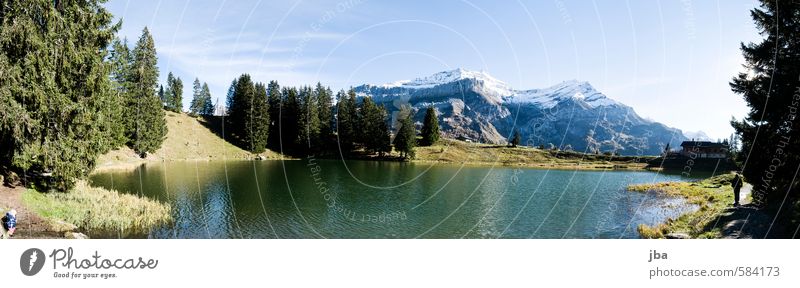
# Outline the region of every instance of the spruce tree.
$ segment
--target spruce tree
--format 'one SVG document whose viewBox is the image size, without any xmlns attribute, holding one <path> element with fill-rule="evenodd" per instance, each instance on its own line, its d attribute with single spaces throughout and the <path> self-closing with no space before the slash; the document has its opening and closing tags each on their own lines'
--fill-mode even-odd
<svg viewBox="0 0 800 288">
<path fill-rule="evenodd" d="M 300 120 L 301 112 L 300 102 L 298 98 L 298 89 L 293 87 L 291 88 L 283 88 L 283 99 L 280 114 L 281 122 L 278 128 L 281 145 L 281 153 L 293 155 L 298 151 L 297 147 L 295 146 L 300 136 L 299 130 L 302 124 Z"/>
<path fill-rule="evenodd" d="M 301 112 L 300 126 L 299 128 L 300 134 L 296 142 L 297 147 L 300 153 L 305 154 L 319 150 L 320 125 L 319 116 L 319 110 L 317 96 L 314 90 L 310 86 L 302 87 L 300 92 Z"/>
<path fill-rule="evenodd" d="M 149 153 L 155 152 L 163 142 L 167 132 L 165 116 L 160 99 L 156 96 L 156 89 L 158 85 L 158 77 L 157 56 L 153 39 L 147 28 L 145 27 L 140 38 L 137 42 L 132 54 L 133 59 L 131 73 L 129 81 L 131 86 L 126 112 L 126 116 L 132 119 L 126 128 L 129 146 L 143 158 Z"/>
<path fill-rule="evenodd" d="M 427 107 L 426 113 L 421 130 L 422 139 L 421 146 L 430 146 L 436 143 L 439 139 L 439 126 L 438 121 L 434 107 Z"/>
<path fill-rule="evenodd" d="M 389 126 L 388 121 L 388 112 L 384 106 L 379 106 L 378 117 L 379 121 L 378 125 L 378 129 L 376 135 L 376 151 L 380 157 L 383 157 L 385 153 L 390 153 L 392 148 L 391 143 L 391 138 Z"/>
<path fill-rule="evenodd" d="M 399 128 L 394 140 L 394 148 L 399 152 L 401 157 L 406 159 L 415 157 L 414 149 L 416 145 L 416 132 L 413 121 L 413 112 L 411 108 L 405 105 L 400 112 Z"/>
<path fill-rule="evenodd" d="M 120 40 L 119 38 L 115 38 L 112 43 L 112 47 L 109 54 L 108 62 L 111 66 L 112 95 L 113 99 L 110 109 L 112 110 L 111 121 L 112 130 L 111 135 L 112 143 L 111 148 L 116 148 L 124 145 L 127 141 L 125 133 L 126 121 L 130 120 L 125 115 L 125 107 L 129 92 L 130 85 L 128 81 L 132 62 L 131 53 L 127 45 L 127 39 Z"/>
<path fill-rule="evenodd" d="M 797 131 L 800 131 L 800 122 L 797 118 L 800 102 L 800 53 L 800 1 L 770 1 L 762 0 L 760 6 L 751 11 L 751 15 L 760 33 L 764 38 L 758 43 L 741 44 L 741 50 L 746 62 L 745 67 L 750 71 L 739 73 L 730 84 L 732 91 L 742 96 L 750 108 L 745 118 L 739 121 L 731 121 L 732 125 L 741 138 L 741 147 L 739 159 L 743 159 L 743 174 L 746 180 L 753 184 L 752 196 L 754 204 L 761 205 L 779 206 L 787 199 L 796 201 L 798 197 L 798 182 L 795 177 L 796 168 L 800 163 L 800 138 Z M 791 191 L 791 195 L 786 195 L 787 191 Z"/>
<path fill-rule="evenodd" d="M 169 72 L 167 79 L 167 87 L 165 91 L 165 94 L 162 99 L 165 109 L 178 113 L 182 112 L 182 103 L 183 85 L 182 80 L 178 77 L 173 76 L 172 72 Z"/>
<path fill-rule="evenodd" d="M 337 97 L 338 100 L 337 105 L 336 117 L 337 121 L 336 124 L 337 138 L 342 153 L 349 153 L 354 147 L 354 142 L 356 142 L 358 115 L 356 103 L 356 99 L 354 91 L 352 89 L 345 94 L 344 90 L 338 92 Z"/>
<path fill-rule="evenodd" d="M 247 141 L 247 150 L 254 153 L 260 153 L 264 152 L 267 144 L 269 124 L 268 126 L 269 121 L 266 86 L 262 83 L 256 83 L 254 87 L 254 93 L 248 114 L 250 114 L 245 119 L 245 126 L 247 130 L 245 132 L 245 137 Z"/>
<path fill-rule="evenodd" d="M 329 149 L 330 144 L 329 142 L 334 133 L 333 129 L 334 123 L 332 101 L 332 91 L 328 88 L 324 87 L 318 82 L 315 91 L 317 104 L 319 128 L 319 134 L 315 146 L 320 148 L 321 151 Z"/>
<path fill-rule="evenodd" d="M 0 7 L 0 104 L 0 168 L 42 175 L 48 175 L 41 184 L 58 189 L 67 189 L 74 183 L 74 179 L 86 176 L 93 167 L 97 155 L 110 149 L 114 143 L 112 122 L 117 120 L 109 108 L 115 103 L 113 88 L 110 81 L 111 66 L 105 61 L 109 46 L 120 24 L 112 24 L 113 17 L 103 6 L 101 1 L 88 0 L 65 3 L 58 1 L 2 1 Z"/>
<path fill-rule="evenodd" d="M 282 101 L 280 86 L 277 81 L 269 81 L 267 89 L 268 96 L 269 124 L 269 135 L 272 135 L 268 139 L 268 147 L 273 150 L 277 151 L 280 150 L 280 144 L 279 129 L 281 121 L 280 117 Z"/>
<path fill-rule="evenodd" d="M 189 111 L 190 115 L 197 115 L 201 114 L 203 108 L 205 103 L 203 103 L 204 100 L 202 87 L 198 78 L 196 78 L 193 83 L 193 97 L 190 103 Z"/>
<path fill-rule="evenodd" d="M 202 104 L 201 109 L 199 113 L 202 115 L 206 115 L 209 116 L 214 114 L 214 106 L 212 102 L 211 94 L 208 86 L 207 83 L 203 82 L 201 93 L 202 97 Z"/>
<path fill-rule="evenodd" d="M 521 140 L 521 138 L 520 134 L 518 130 L 515 130 L 514 134 L 509 144 L 510 144 L 511 147 L 517 147 L 519 144 Z"/>
</svg>

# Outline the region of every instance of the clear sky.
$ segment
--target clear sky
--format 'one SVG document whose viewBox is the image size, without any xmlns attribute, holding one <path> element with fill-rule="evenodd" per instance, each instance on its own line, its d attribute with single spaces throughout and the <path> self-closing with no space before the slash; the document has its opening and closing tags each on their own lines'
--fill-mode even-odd
<svg viewBox="0 0 800 288">
<path fill-rule="evenodd" d="M 733 131 L 729 124 L 730 117 L 742 118 L 748 109 L 741 97 L 731 92 L 727 82 L 742 68 L 743 59 L 738 48 L 741 41 L 756 41 L 760 38 L 749 16 L 749 10 L 758 5 L 755 0 L 555 1 L 479 1 L 475 0 L 407 1 L 346 0 L 336 1 L 210 1 L 172 0 L 166 1 L 112 0 L 105 5 L 123 24 L 120 34 L 133 44 L 147 25 L 155 39 L 162 83 L 170 70 L 183 79 L 185 108 L 191 99 L 191 84 L 195 77 L 209 84 L 214 98 L 222 102 L 230 82 L 241 73 L 249 73 L 258 81 L 278 80 L 281 85 L 299 85 L 320 82 L 336 90 L 366 83 L 379 84 L 424 76 L 458 67 L 485 71 L 516 89 L 542 88 L 570 79 L 588 81 L 607 96 L 633 107 L 641 116 L 687 131 L 703 131 L 713 138 L 725 138 Z"/>
</svg>

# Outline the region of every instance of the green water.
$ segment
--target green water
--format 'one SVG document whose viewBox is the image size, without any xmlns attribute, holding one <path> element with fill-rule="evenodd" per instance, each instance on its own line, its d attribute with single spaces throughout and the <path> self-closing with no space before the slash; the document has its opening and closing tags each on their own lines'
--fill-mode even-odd
<svg viewBox="0 0 800 288">
<path fill-rule="evenodd" d="M 654 224 L 694 208 L 680 199 L 625 191 L 626 186 L 633 183 L 645 183 L 688 179 L 681 176 L 642 171 L 609 172 L 521 169 L 502 167 L 470 167 L 410 163 L 305 159 L 293 161 L 171 162 L 144 165 L 133 171 L 100 173 L 90 177 L 93 185 L 116 189 L 125 193 L 137 194 L 168 203 L 172 206 L 175 220 L 173 224 L 155 228 L 143 237 L 158 238 L 637 238 L 636 226 L 641 223 Z"/>
</svg>

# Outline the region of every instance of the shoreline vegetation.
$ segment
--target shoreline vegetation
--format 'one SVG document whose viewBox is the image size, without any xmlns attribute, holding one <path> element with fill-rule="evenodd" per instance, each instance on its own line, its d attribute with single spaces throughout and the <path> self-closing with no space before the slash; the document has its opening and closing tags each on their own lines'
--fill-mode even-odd
<svg viewBox="0 0 800 288">
<path fill-rule="evenodd" d="M 641 223 L 637 228 L 642 238 L 650 239 L 673 238 L 681 239 L 690 238 L 724 238 L 730 236 L 726 228 L 726 216 L 737 209 L 731 206 L 734 200 L 731 184 L 734 174 L 728 173 L 696 181 L 667 182 L 629 185 L 627 189 L 632 192 L 639 193 L 661 193 L 666 195 L 685 198 L 688 204 L 697 205 L 698 209 L 681 215 L 676 218 L 669 218 L 664 222 L 652 226 Z M 744 187 L 740 193 L 743 199 L 742 204 L 750 203 L 749 184 Z"/>
</svg>

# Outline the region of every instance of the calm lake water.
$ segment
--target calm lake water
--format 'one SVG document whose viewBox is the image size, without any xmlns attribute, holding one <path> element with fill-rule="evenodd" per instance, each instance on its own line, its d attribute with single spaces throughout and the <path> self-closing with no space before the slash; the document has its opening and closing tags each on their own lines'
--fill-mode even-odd
<svg viewBox="0 0 800 288">
<path fill-rule="evenodd" d="M 694 208 L 681 199 L 625 191 L 626 186 L 633 183 L 646 183 L 688 179 L 681 176 L 642 171 L 610 172 L 521 169 L 502 167 L 478 167 L 408 163 L 306 159 L 290 161 L 169 162 L 144 165 L 134 171 L 112 172 L 93 175 L 90 180 L 95 185 L 144 196 L 168 203 L 173 207 L 175 223 L 152 230 L 147 237 L 156 238 L 638 238 L 637 225 L 641 223 L 654 224 Z"/>
</svg>

